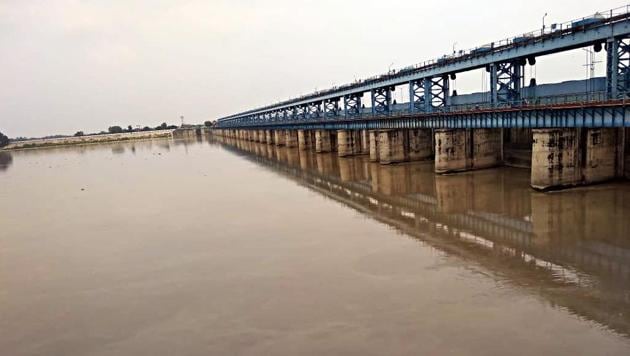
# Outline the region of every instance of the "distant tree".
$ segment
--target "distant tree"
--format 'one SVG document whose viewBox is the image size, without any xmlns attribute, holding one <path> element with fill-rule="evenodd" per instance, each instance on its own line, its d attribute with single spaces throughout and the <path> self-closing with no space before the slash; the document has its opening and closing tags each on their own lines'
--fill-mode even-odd
<svg viewBox="0 0 630 356">
<path fill-rule="evenodd" d="M 119 126 L 112 126 L 108 128 L 109 133 L 122 133 L 123 131 L 123 129 Z"/>
<path fill-rule="evenodd" d="M 211 127 L 213 126 L 213 122 L 209 121 L 205 121 L 204 124 L 205 127 Z"/>
<path fill-rule="evenodd" d="M 8 145 L 10 141 L 8 137 L 1 132 L 0 133 L 0 147 L 3 147 Z"/>
<path fill-rule="evenodd" d="M 151 131 L 154 130 L 150 127 L 146 126 L 141 130 L 144 131 Z"/>
<path fill-rule="evenodd" d="M 158 130 L 162 130 L 167 129 L 168 125 L 165 123 L 163 123 L 155 128 Z"/>
<path fill-rule="evenodd" d="M 77 137 L 84 136 L 84 132 L 83 131 L 79 131 L 75 133 L 74 136 Z"/>
<path fill-rule="evenodd" d="M 178 126 L 174 125 L 170 125 L 165 128 L 167 129 L 178 129 Z"/>
<path fill-rule="evenodd" d="M 130 124 L 127 129 L 128 132 L 132 132 L 133 130 L 133 128 Z"/>
</svg>

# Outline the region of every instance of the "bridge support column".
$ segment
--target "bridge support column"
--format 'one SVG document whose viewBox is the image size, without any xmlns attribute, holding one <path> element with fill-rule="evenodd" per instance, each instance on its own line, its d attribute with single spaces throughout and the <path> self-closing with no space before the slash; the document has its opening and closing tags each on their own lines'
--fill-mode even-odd
<svg viewBox="0 0 630 356">
<path fill-rule="evenodd" d="M 379 162 L 382 164 L 388 164 L 406 161 L 405 146 L 405 134 L 404 130 L 384 130 L 379 132 L 378 144 L 379 154 Z"/>
<path fill-rule="evenodd" d="M 386 130 L 379 133 L 377 141 L 374 145 L 378 147 L 378 153 L 376 159 L 383 164 L 387 164 L 408 161 L 415 161 L 431 159 L 433 155 L 433 142 L 432 131 L 429 129 L 398 129 L 396 130 Z M 372 153 L 372 140 L 370 150 Z"/>
<path fill-rule="evenodd" d="M 369 154 L 370 150 L 370 143 L 369 139 L 368 130 L 360 130 L 360 134 L 361 148 L 360 150 L 361 154 Z"/>
<path fill-rule="evenodd" d="M 371 130 L 368 132 L 369 140 L 369 160 L 372 162 L 378 162 L 379 160 L 379 132 L 375 130 Z"/>
<path fill-rule="evenodd" d="M 286 139 L 285 141 L 284 135 L 284 131 L 282 130 L 273 130 L 274 138 L 274 142 L 276 146 L 284 146 Z"/>
<path fill-rule="evenodd" d="M 273 131 L 271 130 L 265 130 L 266 143 L 269 144 L 274 144 L 274 138 Z"/>
<path fill-rule="evenodd" d="M 433 140 L 433 133 L 431 129 L 410 129 L 406 130 L 408 143 L 407 158 L 410 161 L 416 161 L 432 159 L 434 154 L 433 151 L 434 147 Z"/>
<path fill-rule="evenodd" d="M 355 130 L 338 130 L 337 133 L 338 144 L 337 149 L 339 157 L 343 157 L 357 155 L 361 153 L 361 141 L 360 132 Z"/>
<path fill-rule="evenodd" d="M 493 167 L 502 164 L 502 129 L 440 129 L 435 131 L 435 173 L 448 173 Z"/>
<path fill-rule="evenodd" d="M 312 131 L 308 130 L 298 130 L 298 145 L 299 149 L 303 151 L 313 149 L 314 147 L 314 140 L 312 139 L 313 133 Z"/>
<path fill-rule="evenodd" d="M 264 130 L 258 130 L 258 134 L 259 142 L 262 143 L 266 143 L 266 135 Z"/>
<path fill-rule="evenodd" d="M 625 149 L 625 130 L 613 128 L 560 128 L 556 129 L 533 129 L 533 135 L 531 185 L 534 189 L 544 190 L 603 182 L 618 177 L 624 177 Z"/>
<path fill-rule="evenodd" d="M 335 134 L 331 131 L 327 130 L 316 130 L 315 133 L 316 142 L 315 147 L 317 153 L 332 152 L 336 150 L 336 143 L 337 139 Z"/>
<path fill-rule="evenodd" d="M 287 148 L 294 148 L 298 146 L 298 134 L 296 130 L 285 130 L 284 135 L 285 133 L 285 144 Z"/>
</svg>

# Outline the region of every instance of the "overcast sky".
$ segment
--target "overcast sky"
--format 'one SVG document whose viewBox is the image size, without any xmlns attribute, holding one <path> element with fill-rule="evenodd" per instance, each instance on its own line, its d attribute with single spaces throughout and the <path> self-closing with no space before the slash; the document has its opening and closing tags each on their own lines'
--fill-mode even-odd
<svg viewBox="0 0 630 356">
<path fill-rule="evenodd" d="M 101 131 L 112 125 L 157 125 L 162 122 L 179 123 L 179 116 L 184 114 L 186 122 L 198 123 L 279 100 L 388 71 L 389 67 L 399 68 L 452 52 L 453 45 L 460 50 L 540 28 L 543 14 L 548 11 L 547 23 L 562 22 L 626 4 L 620 1 L 540 0 L 519 1 L 373 0 L 315 1 L 281 0 L 178 1 L 155 0 L 0 0 L 0 131 L 12 137 Z M 579 51 L 538 60 L 536 75 L 539 83 L 585 78 L 585 52 Z M 456 86 L 460 93 L 481 90 L 480 73 L 459 76 Z M 603 74 L 604 62 L 597 64 L 597 74 Z M 597 59 L 605 61 L 601 52 Z"/>
</svg>

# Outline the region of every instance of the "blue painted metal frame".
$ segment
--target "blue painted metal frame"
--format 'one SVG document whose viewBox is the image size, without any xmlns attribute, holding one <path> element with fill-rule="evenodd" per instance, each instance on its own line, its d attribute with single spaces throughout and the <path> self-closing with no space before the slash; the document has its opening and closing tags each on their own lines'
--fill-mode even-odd
<svg viewBox="0 0 630 356">
<path fill-rule="evenodd" d="M 349 119 L 341 118 L 337 120 L 297 120 L 280 124 L 236 124 L 232 126 L 226 126 L 221 128 L 272 129 L 305 129 L 309 130 L 322 129 L 334 130 L 349 129 L 385 129 L 408 128 L 537 128 L 572 127 L 630 127 L 630 111 L 628 107 L 630 100 L 618 100 L 605 103 L 591 103 L 584 105 L 531 106 L 484 109 L 480 110 L 453 112 L 416 113 L 402 113 L 386 116 L 373 116 Z"/>
<path fill-rule="evenodd" d="M 261 108 L 230 116 L 220 120 L 220 122 L 230 119 L 237 118 L 259 113 L 306 104 L 316 101 L 324 101 L 328 99 L 338 99 L 347 95 L 366 92 L 381 88 L 392 87 L 425 78 L 433 78 L 480 68 L 496 63 L 508 63 L 527 58 L 540 56 L 604 42 L 612 38 L 622 38 L 630 35 L 630 15 L 627 13 L 585 26 L 581 26 L 548 33 L 518 41 L 514 40 L 510 43 L 500 46 L 492 46 L 483 51 L 471 51 L 461 56 L 445 59 L 411 70 L 403 70 L 390 74 L 382 75 L 377 78 L 333 89 Z"/>
</svg>

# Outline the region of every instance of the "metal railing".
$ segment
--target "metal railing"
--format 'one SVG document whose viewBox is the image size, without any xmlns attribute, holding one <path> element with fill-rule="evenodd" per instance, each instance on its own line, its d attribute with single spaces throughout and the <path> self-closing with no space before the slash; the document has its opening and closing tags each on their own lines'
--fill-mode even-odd
<svg viewBox="0 0 630 356">
<path fill-rule="evenodd" d="M 630 92 L 624 94 L 618 99 L 609 99 L 605 90 L 596 92 L 574 93 L 551 96 L 523 98 L 519 100 L 499 103 L 474 103 L 448 106 L 444 107 L 435 107 L 432 112 L 401 110 L 395 110 L 375 115 L 364 113 L 352 116 L 339 115 L 331 117 L 321 117 L 308 116 L 304 118 L 282 118 L 253 122 L 249 121 L 239 122 L 222 122 L 228 124 L 224 127 L 270 126 L 333 122 L 337 121 L 346 122 L 365 120 L 390 119 L 440 115 L 448 114 L 452 115 L 460 114 L 512 110 L 526 110 L 549 109 L 568 107 L 587 107 L 597 105 L 611 105 L 624 106 L 630 104 Z"/>
</svg>

